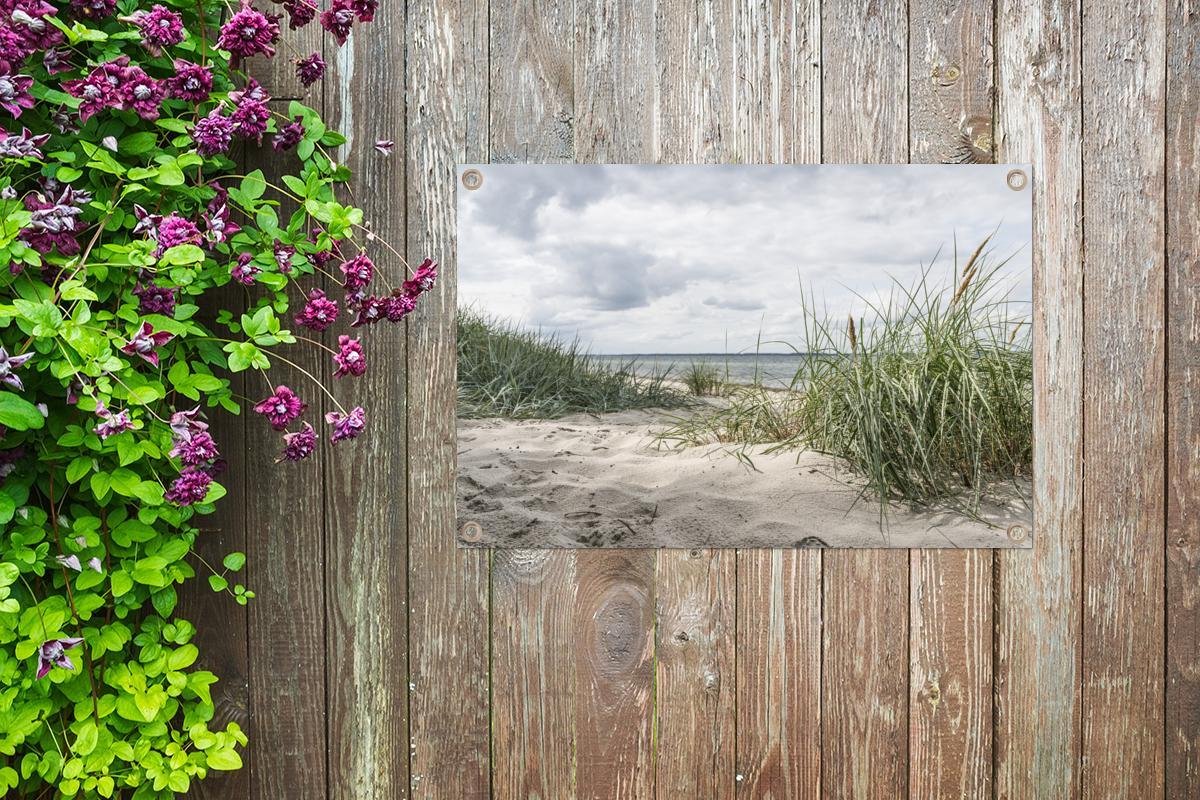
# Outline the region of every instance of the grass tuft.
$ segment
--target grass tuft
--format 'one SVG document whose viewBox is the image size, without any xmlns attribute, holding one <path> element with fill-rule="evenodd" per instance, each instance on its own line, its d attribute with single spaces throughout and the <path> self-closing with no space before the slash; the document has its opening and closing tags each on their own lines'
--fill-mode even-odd
<svg viewBox="0 0 1200 800">
<path fill-rule="evenodd" d="M 496 417 L 550 419 L 573 413 L 598 413 L 647 408 L 678 408 L 691 402 L 686 394 L 666 383 L 666 374 L 637 374 L 631 365 L 617 369 L 592 359 L 577 340 L 569 342 L 542 332 L 525 330 L 470 309 L 459 309 L 457 321 L 458 413 L 461 418 Z"/>
<path fill-rule="evenodd" d="M 843 323 L 822 316 L 813 297 L 802 292 L 804 320 L 803 340 L 795 349 L 807 355 L 789 393 L 773 393 L 754 386 L 737 390 L 726 406 L 680 420 L 659 435 L 663 440 L 688 445 L 721 442 L 770 445 L 769 450 L 810 449 L 833 456 L 864 480 L 864 492 L 880 500 L 895 501 L 917 508 L 943 504 L 974 515 L 992 488 L 1030 476 L 1032 461 L 1032 362 L 1028 305 L 1012 303 L 1000 277 L 1005 261 L 994 261 L 985 240 L 945 285 L 936 285 L 927 266 L 915 288 L 894 284 L 890 298 L 881 305 L 868 303 L 867 316 Z"/>
<path fill-rule="evenodd" d="M 698 397 L 713 397 L 722 396 L 729 393 L 730 387 L 726 376 L 715 366 L 709 363 L 701 362 L 692 362 L 688 368 L 682 374 L 681 380 L 691 394 Z"/>
</svg>

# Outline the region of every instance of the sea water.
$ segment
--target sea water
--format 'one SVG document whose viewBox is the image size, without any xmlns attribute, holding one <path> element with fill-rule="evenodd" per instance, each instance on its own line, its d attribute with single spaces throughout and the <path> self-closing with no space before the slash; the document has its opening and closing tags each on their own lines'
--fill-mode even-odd
<svg viewBox="0 0 1200 800">
<path fill-rule="evenodd" d="M 640 354 L 602 355 L 591 356 L 597 361 L 612 368 L 632 368 L 638 375 L 657 375 L 665 373 L 668 379 L 682 380 L 694 363 L 708 365 L 715 369 L 720 379 L 729 383 L 748 385 L 758 383 L 771 388 L 787 388 L 791 386 L 806 356 L 802 354 L 788 353 L 750 353 L 746 354 Z"/>
</svg>

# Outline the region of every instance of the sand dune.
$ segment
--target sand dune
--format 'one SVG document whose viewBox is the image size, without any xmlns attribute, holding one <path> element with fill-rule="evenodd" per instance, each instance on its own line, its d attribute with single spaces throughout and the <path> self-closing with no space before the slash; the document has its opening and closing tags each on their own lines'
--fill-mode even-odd
<svg viewBox="0 0 1200 800">
<path fill-rule="evenodd" d="M 749 451 L 753 469 L 716 446 L 673 450 L 657 446 L 651 434 L 671 412 L 629 411 L 602 415 L 578 415 L 555 420 L 460 420 L 458 424 L 458 463 L 457 494 L 460 542 L 466 545 L 509 547 L 856 547 L 1029 547 L 1032 540 L 1028 510 L 989 507 L 984 515 L 995 527 L 949 512 L 916 513 L 896 507 L 881 524 L 878 504 L 858 497 L 858 490 L 826 457 L 814 453 L 765 455 L 760 447 Z"/>
</svg>

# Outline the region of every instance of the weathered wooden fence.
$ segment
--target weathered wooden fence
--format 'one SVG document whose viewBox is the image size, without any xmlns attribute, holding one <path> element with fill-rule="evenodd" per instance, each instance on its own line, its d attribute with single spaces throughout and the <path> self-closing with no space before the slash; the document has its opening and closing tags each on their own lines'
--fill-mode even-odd
<svg viewBox="0 0 1200 800">
<path fill-rule="evenodd" d="M 446 277 L 406 328 L 371 329 L 373 369 L 352 389 L 369 395 L 371 436 L 299 467 L 273 467 L 274 436 L 251 420 L 226 428 L 222 442 L 246 443 L 232 458 L 232 495 L 206 550 L 246 549 L 257 599 L 246 609 L 195 597 L 210 662 L 223 676 L 220 711 L 251 730 L 247 770 L 209 782 L 200 795 L 223 798 L 893 798 L 1194 798 L 1200 795 L 1200 275 L 1197 259 L 1200 11 L 1188 0 L 981 2 L 942 0 L 655 0 L 411 0 L 384 3 L 378 19 L 341 52 L 306 33 L 299 52 L 322 48 L 333 66 L 323 90 L 308 97 L 351 134 L 346 160 L 359 172 L 356 194 L 379 234 L 413 257 L 439 257 Z M 1034 163 L 1036 237 L 1039 523 L 1034 552 L 966 551 L 457 551 L 454 542 L 454 163 L 459 162 L 938 162 L 975 158 Z M 269 82 L 279 97 L 303 96 L 293 78 L 275 74 Z M 391 159 L 371 151 L 380 137 L 398 142 Z M 325 371 L 320 356 L 300 363 Z"/>
</svg>

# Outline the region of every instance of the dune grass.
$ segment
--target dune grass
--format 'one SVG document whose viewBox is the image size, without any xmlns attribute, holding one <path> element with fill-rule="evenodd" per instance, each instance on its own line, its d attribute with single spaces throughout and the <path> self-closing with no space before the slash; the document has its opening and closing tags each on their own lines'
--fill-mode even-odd
<svg viewBox="0 0 1200 800">
<path fill-rule="evenodd" d="M 525 330 L 470 309 L 459 309 L 457 318 L 458 414 L 462 417 L 504 417 L 526 419 L 550 419 L 573 413 L 598 413 L 647 408 L 678 408 L 691 402 L 686 393 L 667 384 L 665 374 L 636 374 L 631 365 L 617 369 L 592 359 L 578 341 L 568 341 L 537 331 Z"/>
<path fill-rule="evenodd" d="M 692 362 L 688 368 L 681 373 L 681 380 L 691 394 L 698 397 L 716 397 L 728 394 L 731 388 L 727 378 L 717 367 L 709 363 L 701 362 Z"/>
<path fill-rule="evenodd" d="M 916 508 L 942 504 L 972 515 L 978 512 L 980 501 L 999 485 L 1030 476 L 1032 459 L 1032 362 L 1028 305 L 1011 302 L 999 276 L 1005 262 L 994 260 L 984 240 L 960 270 L 956 259 L 951 282 L 937 285 L 928 266 L 915 288 L 894 284 L 890 298 L 882 304 L 869 304 L 865 317 L 835 321 L 822 314 L 811 294 L 802 293 L 804 329 L 796 351 L 807 354 L 793 384 L 795 390 L 782 396 L 756 387 L 738 389 L 725 407 L 678 421 L 659 435 L 664 441 L 687 445 L 720 442 L 767 444 L 770 451 L 801 448 L 827 453 L 862 479 L 864 494 Z"/>
</svg>

